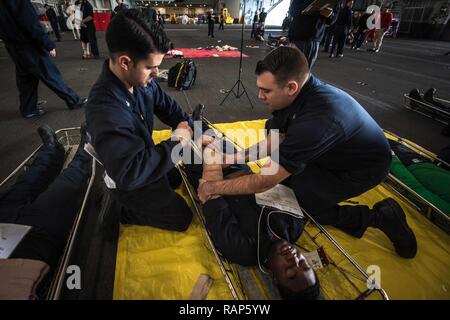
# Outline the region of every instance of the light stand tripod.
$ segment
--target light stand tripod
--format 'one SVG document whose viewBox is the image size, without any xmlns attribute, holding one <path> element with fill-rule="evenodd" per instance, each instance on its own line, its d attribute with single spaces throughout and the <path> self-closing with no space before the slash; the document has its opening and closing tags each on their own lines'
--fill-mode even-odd
<svg viewBox="0 0 450 320">
<path fill-rule="evenodd" d="M 239 68 L 238 79 L 231 89 L 224 98 L 220 104 L 221 106 L 232 92 L 236 98 L 239 98 L 245 93 L 249 101 L 252 108 L 253 108 L 253 105 L 249 96 L 241 79 L 242 69 L 243 47 L 244 30 L 245 24 L 245 16 L 246 0 L 243 0 L 244 3 L 243 8 L 243 18 L 241 32 L 240 58 Z M 234 89 L 237 85 L 237 90 L 235 93 Z M 241 88 L 242 86 L 242 91 L 240 90 Z"/>
</svg>

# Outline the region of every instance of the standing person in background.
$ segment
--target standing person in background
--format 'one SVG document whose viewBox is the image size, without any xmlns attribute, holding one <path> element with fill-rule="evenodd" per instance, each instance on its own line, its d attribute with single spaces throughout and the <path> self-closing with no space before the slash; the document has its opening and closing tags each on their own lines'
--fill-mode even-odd
<svg viewBox="0 0 450 320">
<path fill-rule="evenodd" d="M 86 29 L 87 34 L 91 51 L 95 59 L 99 59 L 99 52 L 97 44 L 96 33 L 96 29 L 93 20 L 93 8 L 89 1 L 85 0 L 80 0 L 81 8 L 80 8 L 83 14 L 82 27 Z"/>
<path fill-rule="evenodd" d="M 165 21 L 161 13 L 160 12 L 159 10 L 157 13 L 157 20 L 159 24 L 162 27 L 160 28 L 164 28 Z"/>
<path fill-rule="evenodd" d="M 259 17 L 257 12 L 256 10 L 253 18 L 253 21 L 251 33 L 251 38 L 254 39 L 256 34 L 256 30 L 258 25 Z"/>
<path fill-rule="evenodd" d="M 79 40 L 80 38 L 80 23 L 81 19 L 76 20 L 76 12 L 78 8 L 78 10 L 80 9 L 69 1 L 71 0 L 65 0 L 64 6 L 64 10 L 68 17 L 67 20 L 67 25 L 68 29 L 72 30 L 73 35 L 75 40 Z"/>
<path fill-rule="evenodd" d="M 289 27 L 289 26 L 291 19 L 289 16 L 288 12 L 282 23 L 282 31 L 285 32 Z"/>
<path fill-rule="evenodd" d="M 117 13 L 124 9 L 127 9 L 127 5 L 125 5 L 123 0 L 116 0 L 117 5 L 111 13 L 111 14 L 110 18 L 112 19 Z"/>
<path fill-rule="evenodd" d="M 65 101 L 69 109 L 76 109 L 82 107 L 84 103 L 76 93 L 66 86 L 63 79 L 52 58 L 56 56 L 56 50 L 55 45 L 48 37 L 41 27 L 38 17 L 35 10 L 29 0 L 2 0 L 0 3 L 0 39 L 2 39 L 9 54 L 16 67 L 16 83 L 19 91 L 20 107 L 20 111 L 23 117 L 30 118 L 43 115 L 45 112 L 42 108 L 38 107 L 38 89 L 39 81 L 41 81 L 61 98 Z"/>
<path fill-rule="evenodd" d="M 385 7 L 382 8 L 382 12 L 379 18 L 380 20 L 380 29 L 376 29 L 375 32 L 374 37 L 374 41 L 373 43 L 374 45 L 372 49 L 368 49 L 368 51 L 375 52 L 379 52 L 385 34 L 392 24 L 393 16 L 391 12 L 389 12 L 389 8 L 385 6 Z"/>
<path fill-rule="evenodd" d="M 359 19 L 357 23 L 357 31 L 355 35 L 354 40 L 352 44 L 352 49 L 359 50 L 366 38 L 368 30 L 367 23 L 368 18 L 374 13 L 364 13 Z"/>
<path fill-rule="evenodd" d="M 45 4 L 44 7 L 46 10 L 46 15 L 52 27 L 54 33 L 58 42 L 62 41 L 61 40 L 61 36 L 59 30 L 58 21 L 56 13 L 53 8 L 48 6 L 48 4 Z"/>
<path fill-rule="evenodd" d="M 157 22 L 157 15 L 156 11 L 152 8 L 147 8 L 149 7 L 142 9 L 143 13 L 149 21 Z"/>
<path fill-rule="evenodd" d="M 213 13 L 213 9 L 210 9 L 207 14 L 208 30 L 208 37 L 214 38 L 214 22 L 215 24 Z"/>
<path fill-rule="evenodd" d="M 343 51 L 345 44 L 346 39 L 352 25 L 352 11 L 351 9 L 353 5 L 353 0 L 348 0 L 343 8 L 339 11 L 338 17 L 335 24 L 335 34 L 330 54 L 330 58 L 334 57 L 343 57 Z M 336 55 L 334 55 L 334 52 L 336 45 L 337 47 Z"/>
<path fill-rule="evenodd" d="M 264 37 L 265 24 L 266 16 L 267 18 L 267 13 L 265 12 L 265 8 L 262 8 L 260 13 L 259 16 L 259 22 L 260 26 L 262 29 L 262 36 Z"/>
<path fill-rule="evenodd" d="M 333 9 L 329 7 L 323 8 L 320 12 L 308 14 L 302 14 L 302 11 L 308 7 L 314 0 L 297 0 L 292 2 L 289 10 L 289 14 L 293 19 L 290 25 L 288 36 L 289 40 L 304 54 L 307 59 L 310 69 L 313 66 L 317 57 L 321 39 L 323 37 L 326 25 L 332 24 L 336 16 L 333 12 Z"/>
<path fill-rule="evenodd" d="M 223 13 L 220 15 L 219 28 L 219 30 L 224 30 L 224 18 L 225 20 Z"/>
</svg>

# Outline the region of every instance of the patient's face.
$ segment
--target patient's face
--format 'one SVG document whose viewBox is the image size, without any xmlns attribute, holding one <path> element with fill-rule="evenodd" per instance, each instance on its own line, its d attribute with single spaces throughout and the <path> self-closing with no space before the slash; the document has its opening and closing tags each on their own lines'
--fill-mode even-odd
<svg viewBox="0 0 450 320">
<path fill-rule="evenodd" d="M 272 271 L 274 280 L 277 285 L 281 285 L 295 292 L 300 291 L 312 286 L 316 283 L 316 277 L 314 272 L 302 254 L 298 252 L 296 248 L 286 241 L 278 241 L 271 253 L 269 259 L 268 268 Z"/>
</svg>

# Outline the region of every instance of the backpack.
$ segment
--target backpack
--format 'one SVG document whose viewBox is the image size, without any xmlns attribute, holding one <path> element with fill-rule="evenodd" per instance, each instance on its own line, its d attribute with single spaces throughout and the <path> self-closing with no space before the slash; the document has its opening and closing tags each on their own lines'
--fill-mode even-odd
<svg viewBox="0 0 450 320">
<path fill-rule="evenodd" d="M 188 90 L 195 82 L 197 74 L 197 69 L 195 64 L 192 59 L 185 59 L 182 61 L 177 63 L 176 65 L 169 69 L 168 80 L 168 86 L 173 87 L 179 90 Z"/>
</svg>

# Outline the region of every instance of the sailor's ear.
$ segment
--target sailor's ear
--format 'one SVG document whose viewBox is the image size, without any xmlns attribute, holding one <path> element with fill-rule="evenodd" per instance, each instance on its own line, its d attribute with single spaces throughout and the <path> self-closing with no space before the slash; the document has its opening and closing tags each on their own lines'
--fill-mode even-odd
<svg viewBox="0 0 450 320">
<path fill-rule="evenodd" d="M 131 59 L 128 55 L 121 55 L 116 58 L 116 63 L 118 63 L 121 68 L 126 71 L 129 71 L 133 62 Z"/>
<path fill-rule="evenodd" d="M 298 91 L 300 86 L 298 82 L 293 80 L 289 80 L 287 84 L 288 94 L 291 95 L 295 95 Z"/>
</svg>

